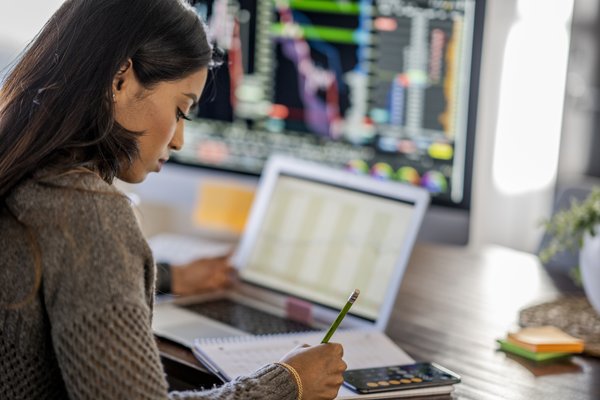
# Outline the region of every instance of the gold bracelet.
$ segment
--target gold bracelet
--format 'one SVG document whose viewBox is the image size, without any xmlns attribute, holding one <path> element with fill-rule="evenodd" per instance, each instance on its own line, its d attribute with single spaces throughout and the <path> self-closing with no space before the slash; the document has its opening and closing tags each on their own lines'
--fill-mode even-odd
<svg viewBox="0 0 600 400">
<path fill-rule="evenodd" d="M 279 364 L 290 372 L 296 382 L 298 389 L 298 395 L 297 400 L 302 400 L 303 392 L 303 387 L 302 382 L 300 376 L 296 370 L 291 366 L 288 364 L 281 362 L 279 362 L 275 364 Z"/>
</svg>

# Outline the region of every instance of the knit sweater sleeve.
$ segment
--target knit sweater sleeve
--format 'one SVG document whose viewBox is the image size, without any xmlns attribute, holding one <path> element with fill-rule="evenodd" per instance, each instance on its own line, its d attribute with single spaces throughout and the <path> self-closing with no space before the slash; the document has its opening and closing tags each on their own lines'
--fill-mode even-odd
<svg viewBox="0 0 600 400">
<path fill-rule="evenodd" d="M 155 342 L 148 327 L 150 316 L 147 308 L 137 304 L 114 303 L 108 304 L 94 312 L 75 319 L 56 332 L 54 336 L 55 349 L 63 372 L 63 377 L 71 398 L 85 399 L 163 399 L 167 397 L 166 385 Z M 278 365 L 271 364 L 264 367 L 249 376 L 241 377 L 216 389 L 205 391 L 172 392 L 168 396 L 172 399 L 295 399 L 297 391 L 286 370 Z"/>
<path fill-rule="evenodd" d="M 171 398 L 203 399 L 294 399 L 297 392 L 295 384 L 285 369 L 277 365 L 270 365 L 252 374 L 213 390 L 202 392 L 167 393 L 167 385 L 151 326 L 151 312 L 155 272 L 151 253 L 142 235 L 130 205 L 122 195 L 103 182 L 89 181 L 85 177 L 77 180 L 78 190 L 48 188 L 43 186 L 31 191 L 31 197 L 42 201 L 34 201 L 20 211 L 38 234 L 43 272 L 42 291 L 55 354 L 69 397 L 79 399 L 164 399 Z"/>
</svg>

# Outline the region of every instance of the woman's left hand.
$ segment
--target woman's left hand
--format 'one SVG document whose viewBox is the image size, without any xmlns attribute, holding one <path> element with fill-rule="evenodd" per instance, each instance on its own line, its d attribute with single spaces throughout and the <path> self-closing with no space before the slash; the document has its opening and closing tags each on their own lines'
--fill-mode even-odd
<svg viewBox="0 0 600 400">
<path fill-rule="evenodd" d="M 221 289 L 231 286 L 236 276 L 234 268 L 228 262 L 230 255 L 219 257 L 198 259 L 186 264 L 178 265 L 171 265 L 171 285 L 172 293 L 178 295 L 188 295 L 204 293 Z"/>
</svg>

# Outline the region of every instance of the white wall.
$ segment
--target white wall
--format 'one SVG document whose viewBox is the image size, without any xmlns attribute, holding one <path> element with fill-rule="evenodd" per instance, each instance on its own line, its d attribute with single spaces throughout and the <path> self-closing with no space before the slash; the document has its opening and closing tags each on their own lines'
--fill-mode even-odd
<svg viewBox="0 0 600 400">
<path fill-rule="evenodd" d="M 17 57 L 21 51 L 34 37 L 41 28 L 45 22 L 52 14 L 63 2 L 63 0 L 0 0 L 0 81 L 3 75 L 5 67 Z"/>
<path fill-rule="evenodd" d="M 574 21 L 566 90 L 565 108 L 559 165 L 558 181 L 564 185 L 573 185 L 582 180 L 588 166 L 589 145 L 592 141 L 595 118 L 599 110 L 598 102 L 600 94 L 597 79 L 598 74 L 594 69 L 598 64 L 599 51 L 597 22 L 599 18 L 600 6 L 597 0 L 576 0 L 573 17 Z"/>
<path fill-rule="evenodd" d="M 490 0 L 488 4 L 484 44 L 475 167 L 472 230 L 473 246 L 494 243 L 528 251 L 535 251 L 541 236 L 540 221 L 550 214 L 556 180 L 570 33 L 570 21 L 573 5 L 573 0 L 554 0 L 550 3 L 546 0 Z"/>
<path fill-rule="evenodd" d="M 488 0 L 482 66 L 481 87 L 476 150 L 472 222 L 472 246 L 495 243 L 534 252 L 540 235 L 539 220 L 550 213 L 556 174 L 569 40 L 569 21 L 573 0 Z M 0 70 L 19 53 L 63 0 L 0 0 Z"/>
</svg>

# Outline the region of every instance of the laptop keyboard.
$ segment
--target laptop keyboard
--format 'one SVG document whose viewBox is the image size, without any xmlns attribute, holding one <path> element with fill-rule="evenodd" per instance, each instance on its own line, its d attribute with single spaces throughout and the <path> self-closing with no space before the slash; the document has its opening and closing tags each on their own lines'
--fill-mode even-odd
<svg viewBox="0 0 600 400">
<path fill-rule="evenodd" d="M 188 305 L 183 305 L 182 307 L 202 315 L 235 327 L 241 330 L 255 335 L 314 331 L 318 330 L 306 324 L 282 318 L 254 308 L 225 299 L 222 299 Z"/>
</svg>

